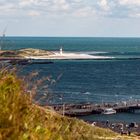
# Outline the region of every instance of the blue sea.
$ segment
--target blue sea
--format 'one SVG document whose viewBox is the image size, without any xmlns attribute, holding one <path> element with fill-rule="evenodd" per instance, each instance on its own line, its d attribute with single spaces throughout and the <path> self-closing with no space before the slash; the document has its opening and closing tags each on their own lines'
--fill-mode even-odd
<svg viewBox="0 0 140 140">
<path fill-rule="evenodd" d="M 45 84 L 40 89 L 37 97 L 43 104 L 52 103 L 82 103 L 89 102 L 93 103 L 114 102 L 126 101 L 131 100 L 140 99 L 140 38 L 93 38 L 55 37 L 6 37 L 4 41 L 3 49 L 7 49 L 14 50 L 25 48 L 35 48 L 49 50 L 53 51 L 59 50 L 62 46 L 64 51 L 69 52 L 86 53 L 84 54 L 107 56 L 114 57 L 117 59 L 103 60 L 53 60 L 53 64 L 46 64 L 42 65 L 38 64 L 34 65 L 27 65 L 22 69 L 22 73 L 27 74 L 33 71 L 39 71 L 39 78 L 43 77 L 50 76 L 53 82 L 47 83 L 49 85 L 48 90 L 50 94 L 49 99 L 41 97 L 47 95 L 44 90 Z M 114 121 L 128 121 L 126 122 L 136 121 L 140 122 L 140 114 L 127 114 L 124 113 L 115 115 L 108 116 L 94 115 L 83 117 L 81 119 L 92 120 L 104 120 L 108 119 Z"/>
</svg>

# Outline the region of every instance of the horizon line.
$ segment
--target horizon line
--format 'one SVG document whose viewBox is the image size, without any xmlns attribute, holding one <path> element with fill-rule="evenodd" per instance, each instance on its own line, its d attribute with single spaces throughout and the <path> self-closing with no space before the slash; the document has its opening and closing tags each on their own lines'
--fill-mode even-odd
<svg viewBox="0 0 140 140">
<path fill-rule="evenodd" d="M 114 37 L 108 36 L 43 36 L 29 35 L 9 35 L 4 37 L 40 37 L 44 38 L 42 37 L 47 38 L 47 37 L 50 38 L 63 38 L 61 37 L 66 38 L 140 38 L 140 35 L 139 37 L 137 36 L 112 36 Z M 0 38 L 2 37 L 1 35 Z"/>
</svg>

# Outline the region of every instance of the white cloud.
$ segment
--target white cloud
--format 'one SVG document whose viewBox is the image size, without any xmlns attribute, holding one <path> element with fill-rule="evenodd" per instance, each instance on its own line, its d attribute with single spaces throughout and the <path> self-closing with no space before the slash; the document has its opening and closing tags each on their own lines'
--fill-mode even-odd
<svg viewBox="0 0 140 140">
<path fill-rule="evenodd" d="M 79 9 L 74 12 L 74 16 L 79 17 L 87 17 L 95 15 L 96 12 L 90 7 L 87 7 Z"/>
<path fill-rule="evenodd" d="M 140 0 L 119 0 L 119 3 L 122 5 L 129 5 L 133 6 L 134 5 L 138 6 L 139 5 L 140 7 Z"/>
<path fill-rule="evenodd" d="M 140 0 L 91 0 L 64 0 L 9 0 L 0 0 L 0 12 L 0 17 L 7 15 L 8 19 L 11 15 L 16 17 L 27 16 L 32 16 L 36 17 L 37 16 L 50 17 L 57 16 L 59 17 L 64 15 L 71 16 L 85 17 L 88 16 L 95 16 L 106 17 L 104 16 L 113 17 L 135 17 L 139 18 L 140 8 Z"/>
<path fill-rule="evenodd" d="M 10 3 L 5 3 L 7 4 L 0 4 L 0 15 L 4 15 L 3 16 L 7 15 L 11 14 L 10 15 L 16 12 L 17 8 L 14 4 Z"/>
<path fill-rule="evenodd" d="M 139 12 L 140 14 L 140 0 L 119 0 L 119 3 L 121 7 L 125 9 L 126 15 L 128 17 L 139 18 L 140 17 Z M 123 9 L 119 12 L 124 11 Z"/>
<path fill-rule="evenodd" d="M 140 13 L 132 13 L 134 14 L 130 14 L 129 16 L 135 18 L 139 18 L 140 17 Z"/>
<path fill-rule="evenodd" d="M 123 17 L 130 18 L 134 17 L 132 18 L 137 18 L 135 17 L 139 18 L 140 8 L 140 0 L 98 0 L 97 5 L 98 3 L 99 8 L 96 7 L 96 4 L 95 6 L 98 14 L 98 16 L 105 16 L 117 18 L 121 18 Z"/>
<path fill-rule="evenodd" d="M 28 6 L 32 4 L 33 0 L 21 0 L 19 3 L 19 4 L 21 7 Z"/>
<path fill-rule="evenodd" d="M 70 6 L 68 2 L 65 0 L 54 0 L 52 4 L 52 8 L 57 11 L 58 10 L 59 11 L 63 11 L 64 9 L 64 11 L 69 9 L 69 5 Z"/>
<path fill-rule="evenodd" d="M 28 6 L 35 4 L 38 4 L 40 2 L 37 0 L 20 0 L 19 3 L 19 4 L 21 7 Z"/>
<path fill-rule="evenodd" d="M 78 3 L 82 1 L 83 0 L 74 0 L 72 1 Z"/>
<path fill-rule="evenodd" d="M 106 0 L 100 0 L 98 3 L 101 8 L 106 11 L 110 9 L 109 4 L 108 6 L 108 1 Z"/>
<path fill-rule="evenodd" d="M 41 14 L 37 11 L 29 11 L 28 15 L 32 17 L 35 17 L 40 15 Z"/>
</svg>

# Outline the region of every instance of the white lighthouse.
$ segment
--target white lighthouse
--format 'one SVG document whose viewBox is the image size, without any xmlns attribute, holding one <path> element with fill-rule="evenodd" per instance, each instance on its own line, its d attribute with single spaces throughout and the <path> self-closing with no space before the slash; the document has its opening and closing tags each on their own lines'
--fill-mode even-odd
<svg viewBox="0 0 140 140">
<path fill-rule="evenodd" d="M 63 50 L 61 46 L 60 51 L 60 55 L 62 55 L 63 54 Z"/>
</svg>

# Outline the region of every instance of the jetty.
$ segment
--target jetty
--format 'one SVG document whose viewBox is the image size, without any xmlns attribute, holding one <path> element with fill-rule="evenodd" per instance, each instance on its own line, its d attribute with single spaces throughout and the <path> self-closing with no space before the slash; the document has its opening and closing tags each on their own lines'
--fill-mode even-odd
<svg viewBox="0 0 140 140">
<path fill-rule="evenodd" d="M 135 100 L 131 101 L 123 101 L 115 103 L 108 103 L 96 104 L 90 103 L 74 104 L 59 104 L 51 105 L 51 108 L 60 114 L 68 116 L 79 116 L 95 114 L 101 114 L 103 113 L 105 109 L 110 108 L 111 108 L 117 112 L 115 113 L 120 113 L 124 112 L 131 113 L 140 113 L 140 100 Z"/>
</svg>

